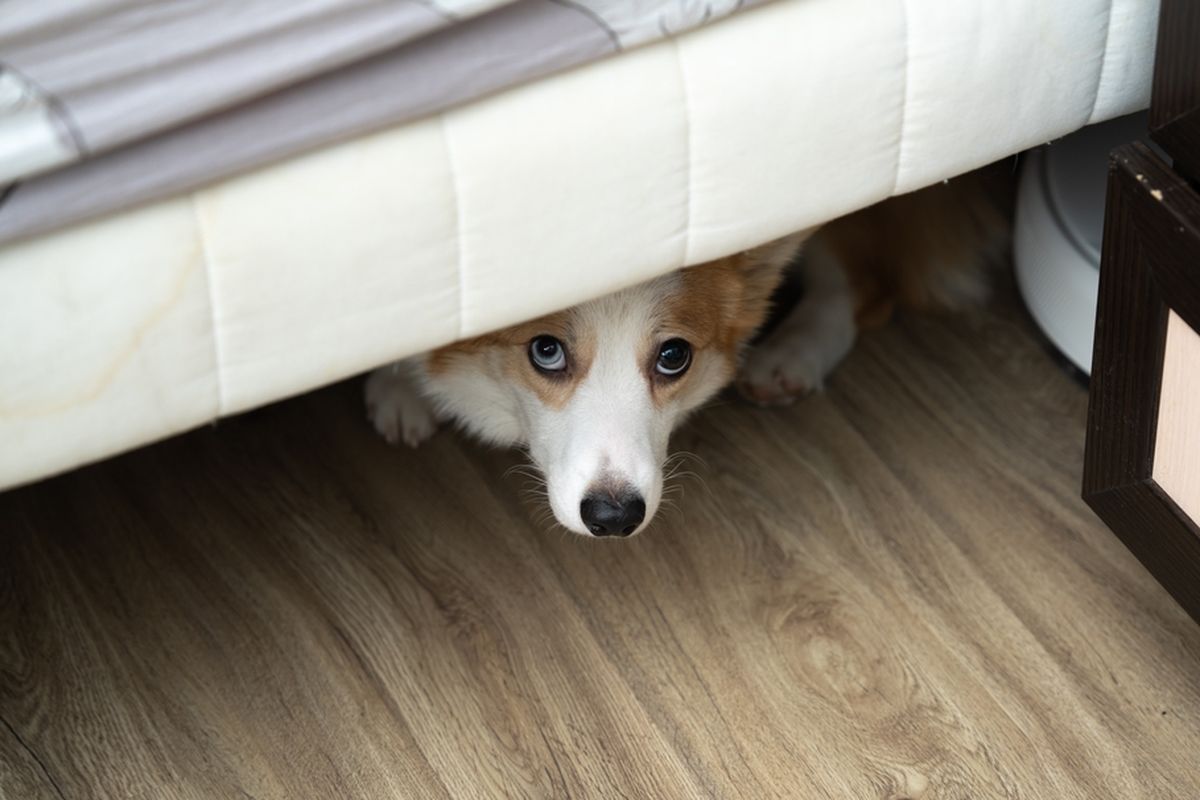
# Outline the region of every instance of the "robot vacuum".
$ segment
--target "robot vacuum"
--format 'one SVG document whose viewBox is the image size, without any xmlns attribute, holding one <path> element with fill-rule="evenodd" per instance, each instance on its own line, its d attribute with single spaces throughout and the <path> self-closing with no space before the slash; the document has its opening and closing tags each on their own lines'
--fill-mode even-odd
<svg viewBox="0 0 1200 800">
<path fill-rule="evenodd" d="M 1031 315 L 1054 347 L 1084 374 L 1090 374 L 1104 215 L 1108 153 L 1119 145 L 1147 137 L 1147 114 L 1139 113 L 1086 128 L 1026 155 L 1020 176 L 1016 208 L 1013 253 L 1018 286 Z"/>
</svg>

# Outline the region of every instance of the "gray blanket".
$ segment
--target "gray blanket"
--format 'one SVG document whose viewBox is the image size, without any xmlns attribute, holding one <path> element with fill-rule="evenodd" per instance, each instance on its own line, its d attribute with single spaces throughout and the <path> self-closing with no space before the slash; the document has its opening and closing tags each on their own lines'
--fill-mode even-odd
<svg viewBox="0 0 1200 800">
<path fill-rule="evenodd" d="M 0 188 L 0 243 L 191 189 L 316 147 L 437 112 L 460 103 L 697 26 L 765 0 L 295 0 L 207 0 L 7 0 L 0 15 Z"/>
</svg>

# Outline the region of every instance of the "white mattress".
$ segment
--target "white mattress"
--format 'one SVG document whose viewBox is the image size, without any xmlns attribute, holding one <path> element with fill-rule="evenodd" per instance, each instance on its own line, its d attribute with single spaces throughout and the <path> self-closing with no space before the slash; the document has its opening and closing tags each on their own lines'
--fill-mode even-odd
<svg viewBox="0 0 1200 800">
<path fill-rule="evenodd" d="M 1158 4 L 1144 0 L 778 0 L 705 29 L 634 51 L 431 118 L 320 151 L 195 193 L 0 249 L 0 486 L 31 480 L 345 377 L 381 363 L 565 306 L 676 268 L 717 258 L 1147 105 Z"/>
</svg>

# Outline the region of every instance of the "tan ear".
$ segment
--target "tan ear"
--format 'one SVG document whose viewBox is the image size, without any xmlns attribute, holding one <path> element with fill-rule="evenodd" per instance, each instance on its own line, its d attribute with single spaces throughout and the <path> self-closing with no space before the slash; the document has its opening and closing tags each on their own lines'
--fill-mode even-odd
<svg viewBox="0 0 1200 800">
<path fill-rule="evenodd" d="M 815 232 L 816 228 L 809 228 L 780 238 L 746 251 L 745 255 L 753 265 L 777 269 L 780 273 L 796 256 L 800 251 L 805 241 Z"/>
<path fill-rule="evenodd" d="M 739 338 L 749 339 L 765 321 L 770 308 L 770 299 L 782 281 L 785 269 L 799 252 L 804 242 L 813 233 L 810 229 L 792 234 L 744 252 L 733 260 L 742 278 L 740 309 L 735 324 Z"/>
</svg>

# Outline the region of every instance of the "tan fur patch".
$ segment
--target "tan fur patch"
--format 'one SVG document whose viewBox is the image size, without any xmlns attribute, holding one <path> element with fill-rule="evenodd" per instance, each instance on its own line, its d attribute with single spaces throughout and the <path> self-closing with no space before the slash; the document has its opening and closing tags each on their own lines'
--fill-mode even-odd
<svg viewBox="0 0 1200 800">
<path fill-rule="evenodd" d="M 770 245 L 762 250 L 743 253 L 683 270 L 680 274 L 680 290 L 665 303 L 656 330 L 646 330 L 644 370 L 655 403 L 660 406 L 686 394 L 693 381 L 688 380 L 700 361 L 715 354 L 720 357 L 720 385 L 731 379 L 740 349 L 766 319 L 771 295 L 780 280 L 786 261 L 799 245 L 798 241 L 789 246 Z M 575 329 L 572 309 L 465 340 L 431 352 L 425 365 L 432 376 L 460 368 L 489 370 L 495 377 L 523 385 L 551 408 L 563 408 L 587 375 L 595 356 L 596 341 L 592 332 Z M 528 344 L 539 335 L 555 336 L 568 347 L 568 369 L 558 377 L 541 373 L 529 364 Z M 667 338 L 684 338 L 693 348 L 693 368 L 675 380 L 656 373 L 657 349 Z M 711 381 L 697 390 L 711 391 Z M 708 371 L 707 363 L 699 363 L 699 370 Z"/>
<path fill-rule="evenodd" d="M 563 311 L 446 346 L 430 353 L 426 367 L 432 375 L 442 374 L 459 366 L 495 371 L 508 380 L 526 387 L 536 394 L 543 403 L 552 408 L 561 408 L 568 402 L 575 389 L 586 376 L 594 356 L 594 344 L 574 335 L 569 311 Z M 568 352 L 568 368 L 560 375 L 551 376 L 538 372 L 529 362 L 529 345 L 534 338 L 543 335 L 553 336 L 565 344 Z"/>
<path fill-rule="evenodd" d="M 682 289 L 672 300 L 667 313 L 667 320 L 689 335 L 684 337 L 699 347 L 715 346 L 733 357 L 737 350 L 763 323 L 769 310 L 771 296 L 779 282 L 786 262 L 761 262 L 746 252 L 686 269 L 681 273 Z"/>
<path fill-rule="evenodd" d="M 701 359 L 714 353 L 722 358 L 721 384 L 731 378 L 741 349 L 764 322 L 770 307 L 770 300 L 781 279 L 783 270 L 799 242 L 790 249 L 778 249 L 770 257 L 751 251 L 688 268 L 681 272 L 681 290 L 668 302 L 662 327 L 667 336 L 678 336 L 688 341 L 693 349 L 693 369 Z M 651 384 L 655 403 L 661 406 L 685 390 L 688 382 L 688 373 L 676 381 L 656 374 L 651 363 Z"/>
<path fill-rule="evenodd" d="M 1003 209 L 1011 207 L 1011 187 L 1005 184 L 1007 167 L 1001 164 L 991 172 L 980 170 L 916 192 L 896 197 L 831 222 L 817 234 L 845 268 L 856 299 L 856 320 L 860 328 L 884 325 L 898 306 L 921 308 L 958 306 L 980 300 L 987 287 L 985 271 L 987 261 L 997 255 L 1008 240 L 1011 223 Z"/>
</svg>

